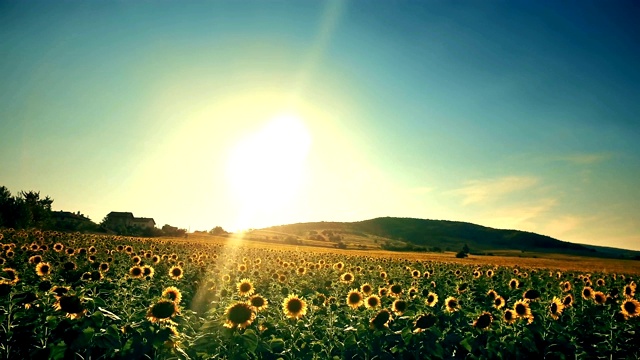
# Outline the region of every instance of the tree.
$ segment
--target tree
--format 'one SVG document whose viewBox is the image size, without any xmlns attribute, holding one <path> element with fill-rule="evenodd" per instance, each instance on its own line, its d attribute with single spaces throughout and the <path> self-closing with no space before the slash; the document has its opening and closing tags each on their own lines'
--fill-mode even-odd
<svg viewBox="0 0 640 360">
<path fill-rule="evenodd" d="M 229 233 L 222 228 L 223 227 L 217 226 L 211 230 L 210 229 L 209 234 L 217 236 L 223 236 L 228 234 Z"/>
<path fill-rule="evenodd" d="M 22 191 L 16 196 L 12 196 L 10 192 L 5 186 L 0 186 L 0 226 L 16 228 L 24 228 L 37 227 L 44 228 L 49 225 L 51 214 L 51 205 L 53 201 L 50 197 L 40 198 L 40 193 L 33 191 Z"/>
</svg>

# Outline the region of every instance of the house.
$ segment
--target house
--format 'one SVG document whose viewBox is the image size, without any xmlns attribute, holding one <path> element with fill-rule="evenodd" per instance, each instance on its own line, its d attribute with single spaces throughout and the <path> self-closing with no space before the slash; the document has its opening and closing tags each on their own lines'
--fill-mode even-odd
<svg viewBox="0 0 640 360">
<path fill-rule="evenodd" d="M 154 228 L 156 224 L 153 218 L 135 218 L 135 216 L 132 222 L 132 226 L 144 228 Z"/>
<path fill-rule="evenodd" d="M 153 218 L 141 218 L 134 217 L 131 212 L 115 212 L 111 211 L 107 216 L 104 222 L 104 225 L 109 228 L 113 228 L 122 226 L 127 227 L 154 228 L 156 223 Z"/>
</svg>

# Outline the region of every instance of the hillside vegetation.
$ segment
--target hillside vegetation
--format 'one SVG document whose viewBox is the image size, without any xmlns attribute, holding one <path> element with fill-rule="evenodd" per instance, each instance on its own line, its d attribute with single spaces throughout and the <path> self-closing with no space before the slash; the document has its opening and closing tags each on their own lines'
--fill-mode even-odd
<svg viewBox="0 0 640 360">
<path fill-rule="evenodd" d="M 530 252 L 546 252 L 580 254 L 595 256 L 630 256 L 625 250 L 602 252 L 593 247 L 559 240 L 551 237 L 534 233 L 515 230 L 496 229 L 469 223 L 453 221 L 389 217 L 384 217 L 356 222 L 324 222 L 302 223 L 270 227 L 263 230 L 292 235 L 307 239 L 311 236 L 330 241 L 332 236 L 334 241 L 368 238 L 372 247 L 424 250 L 445 250 L 456 251 L 467 245 L 474 253 L 487 253 L 500 250 L 514 250 Z"/>
</svg>

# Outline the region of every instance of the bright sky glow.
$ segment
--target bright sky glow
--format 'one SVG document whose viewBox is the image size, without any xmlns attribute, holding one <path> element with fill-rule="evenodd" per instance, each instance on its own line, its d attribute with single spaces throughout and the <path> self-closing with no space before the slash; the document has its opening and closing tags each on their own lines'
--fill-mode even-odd
<svg viewBox="0 0 640 360">
<path fill-rule="evenodd" d="M 125 211 L 191 230 L 209 230 L 218 224 L 228 230 L 310 221 L 359 221 L 383 215 L 466 221 L 488 226 L 532 231 L 568 241 L 640 250 L 640 91 L 639 4 L 633 1 L 527 2 L 465 1 L 380 2 L 375 5 L 359 1 L 99 2 L 4 1 L 0 3 L 0 183 L 12 191 L 37 190 L 52 197 L 55 210 L 81 211 L 99 222 L 109 211 Z"/>
</svg>

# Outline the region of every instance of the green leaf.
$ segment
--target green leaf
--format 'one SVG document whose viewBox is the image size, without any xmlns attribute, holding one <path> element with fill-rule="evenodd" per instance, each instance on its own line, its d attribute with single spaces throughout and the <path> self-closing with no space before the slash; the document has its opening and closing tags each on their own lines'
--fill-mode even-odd
<svg viewBox="0 0 640 360">
<path fill-rule="evenodd" d="M 240 341 L 243 345 L 246 350 L 250 353 L 254 353 L 257 347 L 258 343 L 258 337 L 256 333 L 251 329 L 247 329 L 240 337 Z"/>
<path fill-rule="evenodd" d="M 472 343 L 473 339 L 469 337 L 468 337 L 464 339 L 459 343 L 469 352 L 472 352 L 473 347 L 472 346 L 471 341 Z"/>
<path fill-rule="evenodd" d="M 269 340 L 269 345 L 272 352 L 276 353 L 280 353 L 284 351 L 285 345 L 285 343 L 283 339 L 279 338 L 275 338 L 270 341 Z"/>
<path fill-rule="evenodd" d="M 357 341 L 355 336 L 352 332 L 350 335 L 348 335 L 344 341 L 344 348 L 346 349 L 357 346 Z"/>
</svg>

